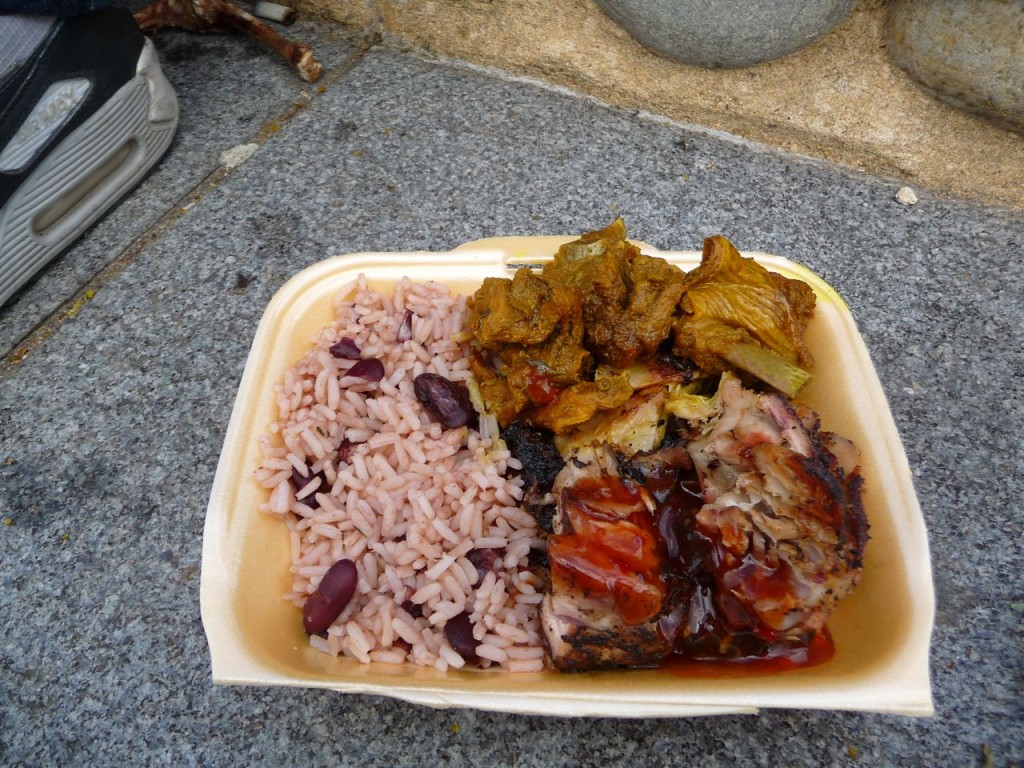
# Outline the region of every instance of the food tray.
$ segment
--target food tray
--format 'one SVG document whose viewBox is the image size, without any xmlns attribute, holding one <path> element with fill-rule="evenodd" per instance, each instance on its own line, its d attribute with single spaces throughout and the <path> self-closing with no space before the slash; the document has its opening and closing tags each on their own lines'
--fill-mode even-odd
<svg viewBox="0 0 1024 768">
<path fill-rule="evenodd" d="M 340 288 L 362 272 L 374 288 L 387 289 L 404 275 L 416 281 L 437 280 L 459 292 L 472 293 L 486 276 L 510 276 L 518 265 L 545 262 L 569 237 L 519 237 L 476 241 L 446 253 L 364 253 L 335 256 L 309 267 L 288 281 L 270 302 L 257 329 L 228 428 L 208 507 L 203 543 L 201 606 L 215 683 L 313 687 L 386 696 L 433 707 L 465 707 L 506 712 L 566 716 L 644 717 L 755 713 L 763 707 L 871 711 L 921 716 L 933 713 L 929 676 L 929 644 L 934 614 L 934 596 L 926 532 L 906 457 L 873 365 L 847 306 L 832 288 L 806 268 L 776 256 L 748 253 L 770 270 L 808 282 L 819 299 L 807 340 L 816 360 L 814 377 L 799 399 L 819 412 L 824 428 L 854 439 L 863 452 L 864 503 L 871 527 L 861 584 L 832 614 L 828 624 L 836 647 L 834 658 L 818 666 L 772 673 L 714 667 L 696 676 L 672 670 L 632 670 L 566 674 L 553 671 L 515 674 L 497 670 L 450 670 L 370 664 L 313 651 L 302 628 L 300 611 L 282 598 L 290 587 L 288 534 L 280 520 L 257 511 L 268 496 L 252 476 L 261 459 L 258 440 L 275 416 L 273 387 L 308 350 L 314 333 L 333 320 L 332 300 Z M 662 252 L 640 243 L 643 251 L 689 270 L 701 262 L 698 252 Z"/>
</svg>

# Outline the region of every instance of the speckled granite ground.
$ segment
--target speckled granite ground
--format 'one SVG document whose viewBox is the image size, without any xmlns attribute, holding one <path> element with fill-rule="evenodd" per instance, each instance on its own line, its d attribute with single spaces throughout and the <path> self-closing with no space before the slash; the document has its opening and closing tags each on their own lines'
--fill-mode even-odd
<svg viewBox="0 0 1024 768">
<path fill-rule="evenodd" d="M 349 765 L 975 765 L 1024 763 L 1024 557 L 1024 477 L 1018 444 L 1024 425 L 1024 222 L 1018 214 L 925 196 L 912 208 L 895 203 L 895 184 L 657 123 L 557 94 L 385 50 L 358 52 L 307 27 L 331 68 L 320 89 L 303 85 L 274 60 L 242 40 L 166 33 L 157 40 L 185 111 L 180 137 L 151 179 L 0 313 L 0 338 L 7 360 L 0 369 L 0 543 L 0 764 Z M 634 236 L 663 248 L 690 249 L 709 233 L 725 232 L 743 249 L 768 251 L 802 262 L 830 282 L 848 300 L 872 353 L 907 450 L 929 530 L 938 602 L 931 658 L 936 715 L 929 719 L 847 713 L 770 711 L 754 717 L 645 721 L 565 720 L 429 709 L 371 697 L 302 690 L 213 687 L 199 610 L 200 556 L 206 502 L 247 349 L 264 306 L 286 277 L 331 253 L 365 250 L 441 249 L 493 235 L 571 233 L 605 224 L 615 214 L 624 215 Z M 216 171 L 220 151 L 251 140 L 262 146 L 233 172 Z"/>
</svg>

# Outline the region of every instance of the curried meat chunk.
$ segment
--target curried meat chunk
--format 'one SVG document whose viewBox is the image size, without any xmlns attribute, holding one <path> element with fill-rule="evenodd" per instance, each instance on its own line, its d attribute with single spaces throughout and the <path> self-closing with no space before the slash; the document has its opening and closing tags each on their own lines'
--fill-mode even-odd
<svg viewBox="0 0 1024 768">
<path fill-rule="evenodd" d="M 576 383 L 589 373 L 592 359 L 590 354 L 583 346 L 583 331 L 580 306 L 574 305 L 568 308 L 553 333 L 541 342 L 519 349 L 508 347 L 501 348 L 499 354 L 508 370 L 506 374 L 513 386 L 524 388 L 534 403 L 543 403 L 543 396 L 537 400 L 538 393 L 534 391 L 535 378 L 542 376 L 549 383 L 560 386 Z"/>
<path fill-rule="evenodd" d="M 629 268 L 631 260 L 639 253 L 639 249 L 625 239 L 626 229 L 621 219 L 617 219 L 605 229 L 585 234 L 578 240 L 562 246 L 553 261 L 546 265 L 540 276 L 554 285 L 565 286 L 572 290 L 581 303 L 586 346 L 613 364 L 623 366 L 635 359 L 641 349 L 631 329 L 619 321 L 629 302 Z"/>
<path fill-rule="evenodd" d="M 511 280 L 503 278 L 486 278 L 474 296 L 468 324 L 476 337 L 485 347 L 501 344 L 537 344 L 548 338 L 570 307 L 573 298 L 562 289 L 552 285 L 535 275 L 527 268 L 520 268 Z"/>
<path fill-rule="evenodd" d="M 469 359 L 469 367 L 476 381 L 481 396 L 488 410 L 494 414 L 501 426 L 505 426 L 515 420 L 519 414 L 530 402 L 526 391 L 514 389 L 504 377 L 487 361 L 479 354 L 472 354 Z"/>
<path fill-rule="evenodd" d="M 479 385 L 482 398 L 502 426 L 509 425 L 528 406 L 546 404 L 562 389 L 580 381 L 590 372 L 592 357 L 583 345 L 582 307 L 576 297 L 565 287 L 549 284 L 526 268 L 521 268 L 512 280 L 489 277 L 473 298 L 468 324 L 479 347 L 471 366 Z"/>
<path fill-rule="evenodd" d="M 581 382 L 560 392 L 550 403 L 533 412 L 530 417 L 534 423 L 549 429 L 557 434 L 562 434 L 587 421 L 600 411 L 608 411 L 619 407 L 629 400 L 633 393 L 633 389 L 624 377 L 606 377 L 598 380 Z"/>
<path fill-rule="evenodd" d="M 629 331 L 643 352 L 652 355 L 656 353 L 660 345 L 669 335 L 676 309 L 684 290 L 685 276 L 680 269 L 659 258 L 637 253 L 631 261 L 629 273 L 631 292 L 628 307 L 621 322 L 629 326 Z M 628 364 L 633 362 L 634 357 L 620 362 Z"/>
</svg>

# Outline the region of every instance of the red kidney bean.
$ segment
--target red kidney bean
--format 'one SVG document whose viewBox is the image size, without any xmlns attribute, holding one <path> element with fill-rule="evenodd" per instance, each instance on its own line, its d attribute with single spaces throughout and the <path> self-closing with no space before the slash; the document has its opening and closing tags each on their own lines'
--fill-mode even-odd
<svg viewBox="0 0 1024 768">
<path fill-rule="evenodd" d="M 477 427 L 478 416 L 472 404 L 467 387 L 461 383 L 453 382 L 440 375 L 432 373 L 422 373 L 414 379 L 414 391 L 421 404 L 446 428 L 455 428 L 467 425 Z"/>
<path fill-rule="evenodd" d="M 422 605 L 413 603 L 411 600 L 407 600 L 402 603 L 401 608 L 407 612 L 413 619 L 419 618 L 423 616 Z"/>
<path fill-rule="evenodd" d="M 494 569 L 494 564 L 502 554 L 503 550 L 490 548 L 471 550 L 466 556 L 470 563 L 475 566 L 477 573 L 477 578 L 472 587 L 478 587 L 488 572 Z"/>
<path fill-rule="evenodd" d="M 397 332 L 397 341 L 402 342 L 412 339 L 412 324 L 413 312 L 407 308 L 404 312 L 403 317 Z"/>
<path fill-rule="evenodd" d="M 376 358 L 366 358 L 358 362 L 349 369 L 344 375 L 362 378 L 370 382 L 376 382 L 381 380 L 384 376 L 385 370 L 382 362 Z"/>
<path fill-rule="evenodd" d="M 352 449 L 355 444 L 346 438 L 340 443 L 337 454 L 337 461 L 340 463 L 348 463 L 350 458 Z"/>
<path fill-rule="evenodd" d="M 291 478 L 295 493 L 300 491 L 315 478 L 319 478 L 320 483 L 314 491 L 298 501 L 311 509 L 315 510 L 319 506 L 315 497 L 317 493 L 328 493 L 330 490 L 330 485 L 327 480 L 325 474 L 322 470 L 315 474 L 311 474 L 311 469 L 307 466 L 304 474 L 293 467 Z"/>
<path fill-rule="evenodd" d="M 476 650 L 478 643 L 473 634 L 473 626 L 468 613 L 464 611 L 449 619 L 445 622 L 444 634 L 452 648 L 467 662 L 474 663 L 478 661 Z"/>
<path fill-rule="evenodd" d="M 348 337 L 344 337 L 339 341 L 327 349 L 333 357 L 343 359 L 359 359 L 360 355 L 360 350 L 352 338 Z"/>
<path fill-rule="evenodd" d="M 294 489 L 296 493 L 306 486 L 312 478 L 310 474 L 309 467 L 305 467 L 305 475 L 293 467 L 292 469 L 291 478 Z"/>
<path fill-rule="evenodd" d="M 350 559 L 342 559 L 337 562 L 325 573 L 316 590 L 307 600 L 303 608 L 303 622 L 306 632 L 311 635 L 325 632 L 342 612 L 351 600 L 356 590 L 358 576 L 355 564 Z"/>
</svg>

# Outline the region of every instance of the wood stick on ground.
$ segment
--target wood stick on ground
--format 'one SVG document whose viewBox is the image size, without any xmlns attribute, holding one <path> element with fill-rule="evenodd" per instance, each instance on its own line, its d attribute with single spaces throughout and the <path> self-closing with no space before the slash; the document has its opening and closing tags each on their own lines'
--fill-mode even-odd
<svg viewBox="0 0 1024 768">
<path fill-rule="evenodd" d="M 310 47 L 301 42 L 287 40 L 266 24 L 227 0 L 157 0 L 133 14 L 142 30 L 152 30 L 164 27 L 172 27 L 199 32 L 241 32 L 270 48 L 296 69 L 304 81 L 314 83 L 320 76 L 322 67 L 314 56 Z"/>
</svg>

